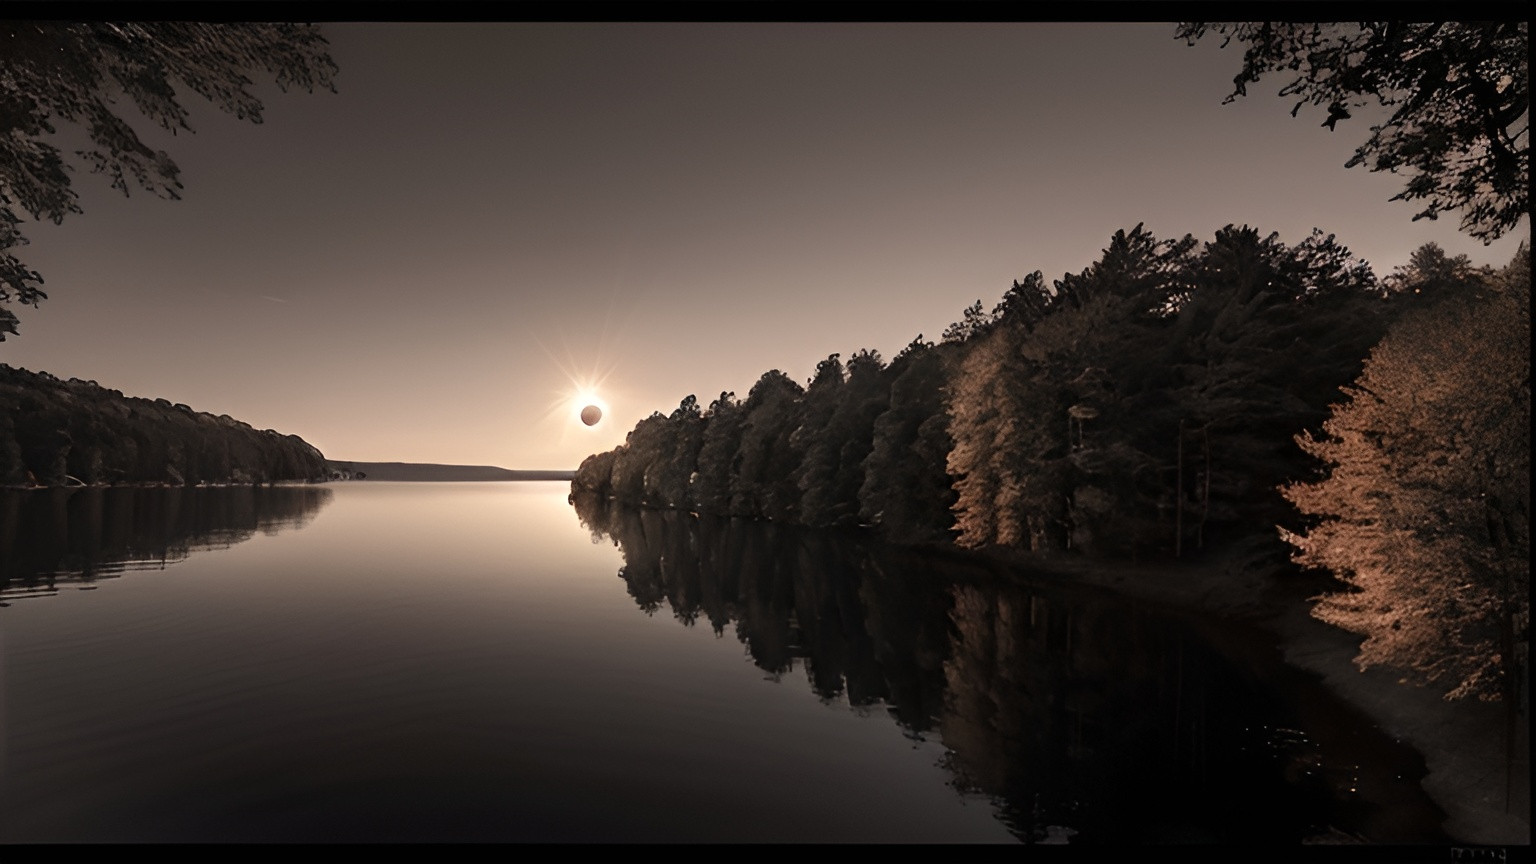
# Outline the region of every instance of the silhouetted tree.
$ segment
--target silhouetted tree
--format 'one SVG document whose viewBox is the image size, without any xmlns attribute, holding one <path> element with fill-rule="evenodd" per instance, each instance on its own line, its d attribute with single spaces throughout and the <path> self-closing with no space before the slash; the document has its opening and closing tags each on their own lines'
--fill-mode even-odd
<svg viewBox="0 0 1536 864">
<path fill-rule="evenodd" d="M 800 516 L 803 524 L 818 526 L 858 524 L 859 519 L 859 492 L 864 480 L 864 461 L 870 452 L 874 420 L 888 407 L 889 381 L 883 374 L 884 365 L 877 351 L 860 351 L 851 358 L 847 366 L 847 377 L 833 411 L 817 434 L 811 436 L 796 477 L 802 493 Z"/>
<path fill-rule="evenodd" d="M 922 542 L 946 539 L 953 524 L 954 478 L 948 473 L 947 456 L 953 446 L 943 397 L 947 380 L 945 355 L 959 346 L 938 347 L 918 336 L 893 360 L 884 375 L 891 380 L 887 410 L 876 418 L 871 429 L 871 450 L 864 463 L 863 482 L 859 492 L 861 521 L 877 526 L 885 537 L 908 542 Z"/>
<path fill-rule="evenodd" d="M 1044 294 L 1038 276 L 1014 285 L 1019 299 L 1003 305 L 1002 323 L 968 348 L 950 389 L 951 433 L 955 441 L 948 468 L 956 477 L 956 525 L 962 545 L 993 543 L 1043 549 L 1073 545 L 1101 550 L 1110 537 L 1128 541 L 1136 535 L 1125 526 L 1140 470 L 1150 459 L 1127 443 L 1126 428 L 1135 430 L 1143 418 L 1118 416 L 1128 383 L 1141 373 L 1147 338 L 1139 329 L 1146 318 L 1156 318 L 1182 289 L 1179 275 L 1193 241 L 1159 242 L 1139 225 L 1130 232 L 1116 232 L 1097 264 L 1057 281 L 1049 302 L 1022 299 Z"/>
<path fill-rule="evenodd" d="M 1255 229 L 1227 227 L 1219 231 L 1187 273 L 1191 294 L 1178 305 L 1152 368 L 1158 372 L 1168 398 L 1143 414 L 1143 447 L 1174 467 L 1177 548 L 1201 545 L 1208 522 L 1235 526 L 1241 532 L 1254 523 L 1269 524 L 1284 520 L 1284 504 L 1269 490 L 1306 469 L 1290 440 L 1300 430 L 1318 428 L 1343 387 L 1358 375 L 1365 356 L 1385 329 L 1384 304 L 1373 273 L 1331 237 L 1317 232 L 1292 248 L 1272 234 L 1262 239 Z"/>
<path fill-rule="evenodd" d="M 796 518 L 800 493 L 791 475 L 804 453 L 791 443 L 791 434 L 800 426 L 799 403 L 804 389 L 779 370 L 769 370 L 754 385 L 742 406 L 744 416 L 738 454 L 740 458 L 731 485 L 731 513 L 761 518 L 792 520 Z"/>
<path fill-rule="evenodd" d="M 995 322 L 995 316 L 984 311 L 983 303 L 979 300 L 964 311 L 962 319 L 949 326 L 942 335 L 941 341 L 947 343 L 968 341 L 977 338 L 990 330 Z"/>
<path fill-rule="evenodd" d="M 704 415 L 705 425 L 696 464 L 696 472 L 690 485 L 690 499 L 700 511 L 722 514 L 730 512 L 731 483 L 737 468 L 744 415 L 741 405 L 736 399 L 734 392 L 722 392 L 719 398 L 713 401 Z"/>
<path fill-rule="evenodd" d="M 653 467 L 654 476 L 648 474 L 648 483 L 653 501 L 662 506 L 674 508 L 691 508 L 694 503 L 689 493 L 693 476 L 696 472 L 699 452 L 703 442 L 705 422 L 694 395 L 686 396 L 667 419 L 671 447 Z"/>
<path fill-rule="evenodd" d="M 1269 528 L 1291 514 L 1274 487 L 1308 469 L 1291 439 L 1299 430 L 1317 429 L 1385 327 L 1393 305 L 1365 264 L 1320 231 L 1293 247 L 1230 225 L 1203 247 L 1191 237 L 1161 241 L 1141 226 L 1114 233 L 1098 261 L 1047 286 L 1038 271 L 1014 283 L 990 313 L 974 303 L 938 346 L 916 340 L 887 369 L 873 352 L 860 352 L 845 368 L 837 354 L 824 359 L 805 390 L 776 370 L 763 375 L 743 404 L 725 393 L 702 416 L 697 442 L 680 432 L 687 409 L 647 433 L 668 436 L 640 449 L 638 435 L 615 455 L 615 465 L 646 464 L 647 477 L 677 478 L 691 454 L 697 454 L 688 490 L 697 510 L 818 526 L 867 524 L 899 543 L 954 539 L 963 546 L 1003 545 L 1036 550 L 1071 548 L 1094 556 L 1184 551 L 1224 533 L 1223 540 L 1263 536 L 1276 556 L 1284 552 Z M 664 507 L 676 496 L 646 487 L 645 499 Z M 1440 265 L 1421 255 L 1423 269 Z"/>
<path fill-rule="evenodd" d="M 663 463 L 672 450 L 672 442 L 667 425 L 667 417 L 654 411 L 650 416 L 640 421 L 626 437 L 624 445 L 617 449 L 613 466 L 611 495 L 619 500 L 632 504 L 638 504 L 650 502 L 656 490 L 657 466 Z"/>
<path fill-rule="evenodd" d="M 604 500 L 612 495 L 612 474 L 614 461 L 617 457 L 617 448 L 592 455 L 585 458 L 578 468 L 573 479 L 573 491 L 587 494 L 599 500 Z"/>
<path fill-rule="evenodd" d="M 1470 290 L 1477 291 L 1485 290 L 1493 275 L 1491 268 L 1474 266 L 1467 255 L 1448 256 L 1436 243 L 1427 243 L 1411 253 L 1409 262 L 1397 268 L 1383 280 L 1383 287 L 1393 296 L 1395 312 L 1399 313 L 1439 303 L 1453 293 Z"/>
<path fill-rule="evenodd" d="M 1054 412 L 1036 448 L 1036 472 L 1049 477 L 1060 505 L 1040 497 L 1034 508 L 1045 515 L 1064 505 L 1063 515 L 1039 523 L 1036 541 L 1057 545 L 1055 521 L 1067 532 L 1066 545 L 1087 553 L 1133 553 L 1152 545 L 1168 492 L 1161 476 L 1163 440 L 1148 434 L 1166 395 L 1154 356 L 1168 338 L 1171 311 L 1190 295 L 1188 271 L 1196 256 L 1193 237 L 1161 241 L 1139 224 L 1130 231 L 1116 231 L 1097 262 L 1077 274 L 1068 273 L 1054 283 L 1060 309 L 1042 322 L 1021 349 Z"/>
<path fill-rule="evenodd" d="M 1390 118 L 1372 132 L 1346 165 L 1409 175 L 1405 189 L 1392 199 L 1423 203 L 1424 207 L 1414 218 L 1435 218 L 1445 210 L 1461 212 L 1461 229 L 1488 243 L 1514 229 L 1529 212 L 1528 22 L 1521 20 L 1490 21 L 1293 23 L 1289 22 L 1182 23 L 1175 36 L 1193 44 L 1212 30 L 1247 47 L 1229 102 L 1247 93 L 1247 85 L 1271 73 L 1293 75 L 1278 95 L 1298 97 L 1292 116 L 1304 105 L 1329 106 L 1329 126 L 1349 116 L 1347 108 L 1377 104 L 1394 110 Z"/>
<path fill-rule="evenodd" d="M 1447 698 L 1508 696 L 1528 649 L 1530 492 L 1529 251 L 1527 246 L 1486 290 L 1474 281 L 1435 306 L 1408 312 L 1371 353 L 1364 370 L 1318 436 L 1297 436 L 1301 448 L 1327 465 L 1324 479 L 1287 485 L 1283 494 L 1316 524 L 1300 533 L 1283 532 L 1300 564 L 1328 569 L 1349 585 L 1349 590 L 1324 596 L 1313 610 L 1316 617 L 1366 637 L 1355 662 L 1363 668 L 1379 664 L 1407 668 L 1447 691 Z"/>
<path fill-rule="evenodd" d="M 790 477 L 799 491 L 798 497 L 803 498 L 808 488 L 822 485 L 828 481 L 828 475 L 836 470 L 836 456 L 816 447 L 817 443 L 828 434 L 828 426 L 844 397 L 847 372 L 838 354 L 833 353 L 818 364 L 799 403 L 797 415 L 797 426 L 789 437 L 790 444 L 800 457 Z M 824 514 L 809 517 L 801 506 L 801 515 L 809 520 L 807 524 L 816 524 L 813 520 Z M 813 507 L 817 503 L 812 495 Z"/>
<path fill-rule="evenodd" d="M 0 21 L 0 228 L 0 303 L 34 305 L 46 298 L 40 274 L 27 268 L 11 251 L 27 242 L 18 228 L 23 214 L 59 223 L 67 214 L 81 212 L 71 182 L 71 164 L 51 139 L 60 124 L 78 125 L 89 137 L 89 148 L 75 153 L 79 161 L 126 195 L 133 185 L 164 198 L 178 198 L 179 168 L 166 153 L 149 149 L 123 115 L 118 102 L 126 97 L 143 117 L 167 130 L 191 130 L 177 92 L 198 94 L 239 119 L 261 123 L 263 103 L 251 93 L 248 73 L 261 72 L 283 89 L 331 89 L 336 67 L 327 52 L 327 43 L 314 25 L 282 23 L 222 24 L 190 22 L 50 22 Z M 18 331 L 15 313 L 0 304 L 0 340 Z"/>
<path fill-rule="evenodd" d="M 1049 311 L 1055 295 L 1046 285 L 1043 274 L 1037 270 L 1027 276 L 1021 281 L 1015 280 L 993 311 L 993 317 L 998 324 L 1031 326 Z"/>
<path fill-rule="evenodd" d="M 163 400 L 131 398 L 90 381 L 62 380 L 46 373 L 34 373 L 0 364 L 0 449 L 0 485 L 150 483 L 180 485 L 271 482 L 324 479 L 327 473 L 323 454 L 298 437 L 256 430 L 223 414 L 217 417 Z"/>
</svg>

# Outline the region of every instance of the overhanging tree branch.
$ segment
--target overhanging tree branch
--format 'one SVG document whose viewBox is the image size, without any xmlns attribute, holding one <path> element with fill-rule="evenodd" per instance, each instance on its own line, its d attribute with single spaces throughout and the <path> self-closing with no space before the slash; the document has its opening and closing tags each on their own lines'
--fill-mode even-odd
<svg viewBox="0 0 1536 864">
<path fill-rule="evenodd" d="M 1414 202 L 1422 207 L 1413 219 L 1436 219 L 1441 212 L 1460 212 L 1462 230 L 1488 244 L 1512 230 L 1529 214 L 1529 105 L 1528 22 L 1511 20 L 1482 22 L 1180 23 L 1175 35 L 1192 45 L 1213 31 L 1223 35 L 1223 47 L 1234 41 L 1246 45 L 1242 67 L 1224 104 L 1247 94 L 1247 85 L 1275 72 L 1295 75 L 1277 91 L 1279 95 L 1300 97 L 1291 112 L 1294 117 L 1305 104 L 1329 108 L 1332 124 L 1348 119 L 1348 110 L 1373 104 L 1394 109 L 1388 121 L 1376 127 L 1345 166 L 1409 174 L 1404 190 L 1392 199 Z"/>
</svg>

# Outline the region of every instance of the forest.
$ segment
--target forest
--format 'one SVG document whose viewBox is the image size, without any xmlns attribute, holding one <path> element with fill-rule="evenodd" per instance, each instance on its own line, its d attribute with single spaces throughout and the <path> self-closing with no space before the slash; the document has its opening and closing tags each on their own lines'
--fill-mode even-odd
<svg viewBox="0 0 1536 864">
<path fill-rule="evenodd" d="M 270 483 L 284 481 L 317 481 L 327 479 L 326 463 L 321 452 L 297 436 L 255 429 L 226 415 L 215 416 L 164 400 L 129 397 L 90 381 L 62 380 L 45 372 L 32 372 L 0 363 L 0 486 L 106 485 L 135 483 L 177 485 Z"/>
<path fill-rule="evenodd" d="M 934 343 L 918 336 L 889 363 L 870 349 L 824 359 L 804 386 L 777 369 L 762 374 L 743 400 L 728 391 L 702 407 L 694 395 L 639 422 L 618 448 L 586 458 L 573 480 L 573 495 L 654 508 L 874 532 L 888 541 L 1124 560 L 1188 561 L 1237 544 L 1266 546 L 1274 560 L 1332 572 L 1341 585 L 1313 610 L 1317 617 L 1366 636 L 1360 662 L 1408 666 L 1453 697 L 1501 698 L 1508 659 L 1525 657 L 1529 616 L 1529 248 L 1499 271 L 1426 245 L 1384 279 L 1333 237 L 1316 232 L 1292 246 L 1249 227 L 1226 226 L 1209 241 L 1158 239 L 1140 226 L 1114 234 L 1098 261 L 1049 283 L 1038 271 L 1013 284 L 990 312 L 978 301 Z"/>
</svg>

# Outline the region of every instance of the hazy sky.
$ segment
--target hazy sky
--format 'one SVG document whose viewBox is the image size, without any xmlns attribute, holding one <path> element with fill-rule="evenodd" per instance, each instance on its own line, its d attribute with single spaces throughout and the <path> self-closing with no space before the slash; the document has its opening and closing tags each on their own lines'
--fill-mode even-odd
<svg viewBox="0 0 1536 864">
<path fill-rule="evenodd" d="M 322 24 L 339 67 L 338 94 L 269 94 L 264 125 L 245 124 L 198 103 L 190 136 L 147 135 L 182 166 L 183 201 L 122 197 L 82 170 L 75 178 L 85 212 L 57 226 L 31 224 L 21 258 L 43 274 L 50 297 L 39 310 L 19 309 L 22 334 L 0 344 L 0 362 L 181 403 L 304 437 L 331 458 L 564 467 L 618 443 L 637 420 L 695 393 L 704 405 L 727 389 L 743 397 L 763 371 L 777 367 L 803 383 L 826 354 L 873 347 L 889 360 L 919 332 L 934 340 L 978 298 L 990 309 L 1013 281 L 1038 268 L 1049 280 L 1090 265 L 1114 231 L 1144 222 L 1157 236 L 1208 239 L 1226 223 L 1249 224 L 1293 244 L 1321 227 L 1386 275 L 1426 241 L 1500 267 L 1515 254 L 1517 235 L 1488 247 L 1459 233 L 1455 216 L 1412 223 L 1413 205 L 1390 201 L 1402 179 L 1343 167 L 1368 130 L 1362 111 L 1329 134 L 1315 109 L 1292 119 L 1278 79 L 1225 106 L 1240 50 L 1174 40 L 1174 24 L 354 24 Z M 577 381 L 597 381 L 610 415 L 592 430 L 576 421 L 569 401 Z"/>
</svg>

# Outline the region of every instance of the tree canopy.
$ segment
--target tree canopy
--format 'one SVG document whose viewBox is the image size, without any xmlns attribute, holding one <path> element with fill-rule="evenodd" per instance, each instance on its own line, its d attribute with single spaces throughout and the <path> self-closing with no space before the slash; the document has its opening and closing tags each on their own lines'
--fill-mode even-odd
<svg viewBox="0 0 1536 864">
<path fill-rule="evenodd" d="M 1317 618 L 1366 636 L 1356 662 L 1363 668 L 1382 663 L 1411 670 L 1420 680 L 1439 685 L 1449 698 L 1505 696 L 1528 640 L 1530 491 L 1529 250 L 1524 247 L 1509 267 L 1489 281 L 1470 271 L 1459 291 L 1446 292 L 1438 303 L 1406 312 L 1371 353 L 1361 375 L 1324 425 L 1322 436 L 1298 435 L 1299 446 L 1326 465 L 1326 478 L 1287 485 L 1283 494 L 1315 523 L 1305 534 L 1282 533 L 1294 547 L 1297 563 L 1329 569 L 1348 585 L 1347 590 L 1321 597 L 1314 611 Z M 1419 264 L 1435 263 L 1437 250 L 1427 249 L 1414 257 Z"/>
<path fill-rule="evenodd" d="M 1473 22 L 1215 23 L 1181 22 L 1175 35 L 1192 45 L 1213 31 L 1224 35 L 1223 47 L 1234 40 L 1247 46 L 1229 101 L 1247 94 L 1247 85 L 1273 73 L 1294 76 L 1278 90 L 1280 96 L 1297 97 L 1292 117 L 1306 104 L 1327 108 L 1329 115 L 1322 125 L 1334 130 L 1351 116 L 1348 110 L 1374 104 L 1393 109 L 1390 118 L 1372 131 L 1346 165 L 1408 175 L 1406 187 L 1392 199 L 1414 202 L 1424 207 L 1413 218 L 1436 219 L 1441 211 L 1460 211 L 1462 230 L 1488 244 L 1516 227 L 1529 210 L 1528 22 L 1510 20 Z"/>
<path fill-rule="evenodd" d="M 13 250 L 27 242 L 19 228 L 24 216 L 60 223 L 68 213 L 81 213 L 71 179 L 76 163 L 106 177 L 111 187 L 128 194 L 133 186 L 172 200 L 181 188 L 178 166 L 168 155 L 145 144 L 118 106 L 125 96 L 142 117 L 168 130 L 192 130 L 177 89 L 197 94 L 239 119 L 262 123 L 263 103 L 252 93 L 249 72 L 262 74 L 283 90 L 333 88 L 336 66 L 328 54 L 328 43 L 314 25 L 286 23 L 223 24 L 188 22 L 0 22 L 0 340 L 17 333 L 17 316 L 5 304 L 36 305 L 48 296 L 41 288 L 43 277 L 16 257 Z M 90 147 L 65 155 L 52 139 L 61 124 L 77 126 L 88 136 Z"/>
</svg>

